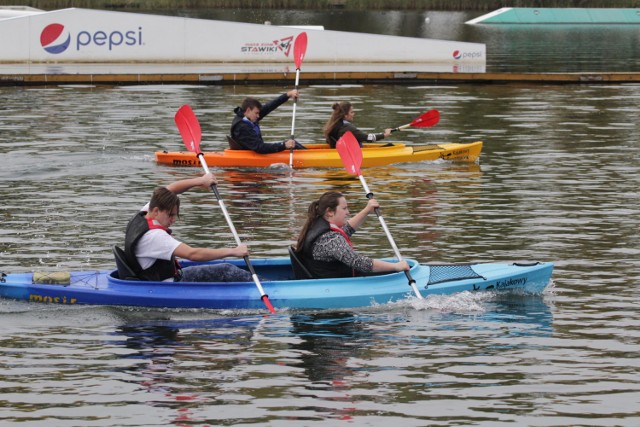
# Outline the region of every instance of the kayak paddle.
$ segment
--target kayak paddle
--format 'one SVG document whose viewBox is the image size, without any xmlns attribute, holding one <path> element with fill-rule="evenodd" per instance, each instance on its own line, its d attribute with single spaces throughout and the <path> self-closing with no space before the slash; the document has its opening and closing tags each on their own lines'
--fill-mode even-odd
<svg viewBox="0 0 640 427">
<path fill-rule="evenodd" d="M 360 145 L 354 135 L 350 132 L 346 132 L 337 142 L 336 147 L 346 170 L 350 174 L 358 176 L 364 189 L 368 199 L 373 198 L 373 194 L 369 189 L 360 169 L 362 162 L 362 153 Z M 375 208 L 375 212 L 379 219 L 382 227 L 395 253 L 398 262 L 403 260 L 395 242 L 380 212 L 379 208 Z M 405 271 L 405 274 L 418 300 L 423 298 L 416 286 L 416 282 L 411 275 L 410 271 Z"/>
<path fill-rule="evenodd" d="M 411 123 L 397 127 L 392 129 L 391 132 L 393 132 L 411 127 L 421 127 L 419 128 L 431 127 L 437 124 L 439 120 L 440 115 L 438 110 L 433 109 L 424 113 L 420 116 L 412 121 Z"/>
<path fill-rule="evenodd" d="M 295 90 L 297 90 L 299 81 L 300 70 L 304 57 L 306 53 L 307 45 L 307 36 L 306 32 L 301 32 L 296 38 L 294 44 L 293 50 L 294 58 L 296 69 Z M 295 120 L 297 100 L 297 96 L 294 100 L 292 119 L 291 135 L 290 139 L 294 140 Z M 292 168 L 293 166 L 293 148 L 290 149 L 289 163 L 289 167 Z"/>
<path fill-rule="evenodd" d="M 210 173 L 203 154 L 200 149 L 201 133 L 201 128 L 198 120 L 190 106 L 185 104 L 177 112 L 175 116 L 175 121 L 181 135 L 186 148 L 197 155 L 201 163 L 205 173 Z M 267 308 L 272 313 L 276 313 L 268 297 L 265 293 L 248 256 L 243 256 L 244 260 L 250 272 L 263 301 Z M 230 229 L 235 239 L 237 245 L 242 245 L 240 239 L 217 188 L 217 184 L 212 184 L 211 188 L 217 199 Z"/>
</svg>

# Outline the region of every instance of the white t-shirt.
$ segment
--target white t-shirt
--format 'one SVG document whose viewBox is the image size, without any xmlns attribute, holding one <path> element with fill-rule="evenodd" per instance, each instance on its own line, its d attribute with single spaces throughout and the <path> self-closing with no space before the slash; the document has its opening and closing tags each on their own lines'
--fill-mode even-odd
<svg viewBox="0 0 640 427">
<path fill-rule="evenodd" d="M 135 252 L 138 262 L 143 269 L 149 268 L 157 259 L 167 260 L 171 259 L 175 250 L 181 243 L 164 230 L 158 229 L 151 229 L 141 237 L 136 246 Z M 148 212 L 149 202 L 140 210 Z"/>
</svg>

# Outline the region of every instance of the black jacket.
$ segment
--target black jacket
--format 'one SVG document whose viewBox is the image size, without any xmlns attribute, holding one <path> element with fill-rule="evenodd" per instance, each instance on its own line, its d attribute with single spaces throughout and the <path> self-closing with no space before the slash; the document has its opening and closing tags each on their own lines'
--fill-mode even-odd
<svg viewBox="0 0 640 427">
<path fill-rule="evenodd" d="M 328 262 L 315 260 L 312 254 L 315 241 L 322 235 L 328 232 L 332 232 L 330 225 L 324 218 L 318 218 L 307 232 L 302 250 L 298 253 L 303 263 L 315 278 L 333 278 L 350 277 L 354 276 L 354 272 L 352 268 L 345 264 L 336 260 Z"/>
<path fill-rule="evenodd" d="M 330 132 L 326 142 L 330 145 L 331 148 L 335 148 L 337 142 L 346 132 L 350 131 L 362 147 L 363 142 L 373 142 L 384 139 L 384 133 L 372 134 L 368 134 L 363 132 L 351 123 L 347 121 L 340 123 Z M 368 139 L 370 135 L 372 135 L 372 139 Z"/>
<path fill-rule="evenodd" d="M 278 107 L 288 100 L 288 95 L 285 93 L 262 106 L 258 123 L 254 124 L 244 119 L 244 113 L 239 106 L 234 109 L 235 115 L 231 127 L 231 137 L 241 146 L 245 149 L 252 150 L 258 153 L 263 154 L 278 152 L 285 150 L 284 142 L 270 143 L 265 143 L 259 129 L 259 124 L 261 120 Z"/>
</svg>

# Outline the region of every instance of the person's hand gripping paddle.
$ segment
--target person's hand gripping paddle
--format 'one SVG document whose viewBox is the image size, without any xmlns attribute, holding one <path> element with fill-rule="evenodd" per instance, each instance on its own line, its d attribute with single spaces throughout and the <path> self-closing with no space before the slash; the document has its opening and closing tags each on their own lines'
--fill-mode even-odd
<svg viewBox="0 0 640 427">
<path fill-rule="evenodd" d="M 351 132 L 347 132 L 337 142 L 336 147 L 346 170 L 350 174 L 358 176 L 364 189 L 368 199 L 373 198 L 373 194 L 369 189 L 363 176 L 360 170 L 362 162 L 362 153 L 361 148 L 356 138 Z M 393 249 L 398 261 L 402 261 L 403 259 L 378 208 L 376 208 L 375 212 L 379 219 L 383 229 Z M 423 299 L 416 285 L 416 282 L 411 275 L 410 271 L 404 271 L 409 283 L 418 299 Z"/>
<path fill-rule="evenodd" d="M 201 128 L 196 116 L 189 105 L 183 105 L 177 112 L 175 116 L 175 121 L 181 135 L 186 148 L 197 155 L 205 172 L 210 173 L 203 154 L 200 149 L 201 133 Z M 275 310 L 264 291 L 257 275 L 252 265 L 248 256 L 243 256 L 244 260 L 265 305 L 271 313 L 275 313 Z M 241 245 L 240 239 L 217 188 L 216 184 L 210 186 L 218 201 L 228 225 L 235 239 L 237 245 Z"/>
</svg>

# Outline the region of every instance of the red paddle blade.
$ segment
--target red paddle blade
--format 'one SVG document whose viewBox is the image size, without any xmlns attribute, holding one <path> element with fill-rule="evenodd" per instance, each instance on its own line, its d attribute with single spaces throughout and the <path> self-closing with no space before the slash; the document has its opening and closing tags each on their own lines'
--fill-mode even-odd
<svg viewBox="0 0 640 427">
<path fill-rule="evenodd" d="M 275 313 L 276 311 L 274 308 L 267 295 L 266 294 L 262 296 L 262 299 L 265 305 L 269 311 L 271 313 Z"/>
<path fill-rule="evenodd" d="M 337 141 L 336 147 L 345 168 L 348 173 L 354 175 L 361 175 L 360 168 L 362 161 L 362 150 L 356 138 L 351 132 L 347 132 Z"/>
<path fill-rule="evenodd" d="M 433 109 L 424 113 L 419 117 L 414 120 L 414 121 L 410 123 L 410 126 L 415 127 L 430 127 L 435 125 L 439 122 L 440 114 L 438 110 Z"/>
<path fill-rule="evenodd" d="M 306 53 L 307 45 L 307 36 L 306 32 L 302 32 L 296 37 L 293 50 L 294 54 L 294 58 L 296 69 L 301 69 L 302 62 Z"/>
<path fill-rule="evenodd" d="M 201 128 L 197 118 L 189 105 L 185 104 L 175 113 L 175 122 L 181 135 L 186 148 L 190 151 L 197 154 L 200 153 Z"/>
</svg>

